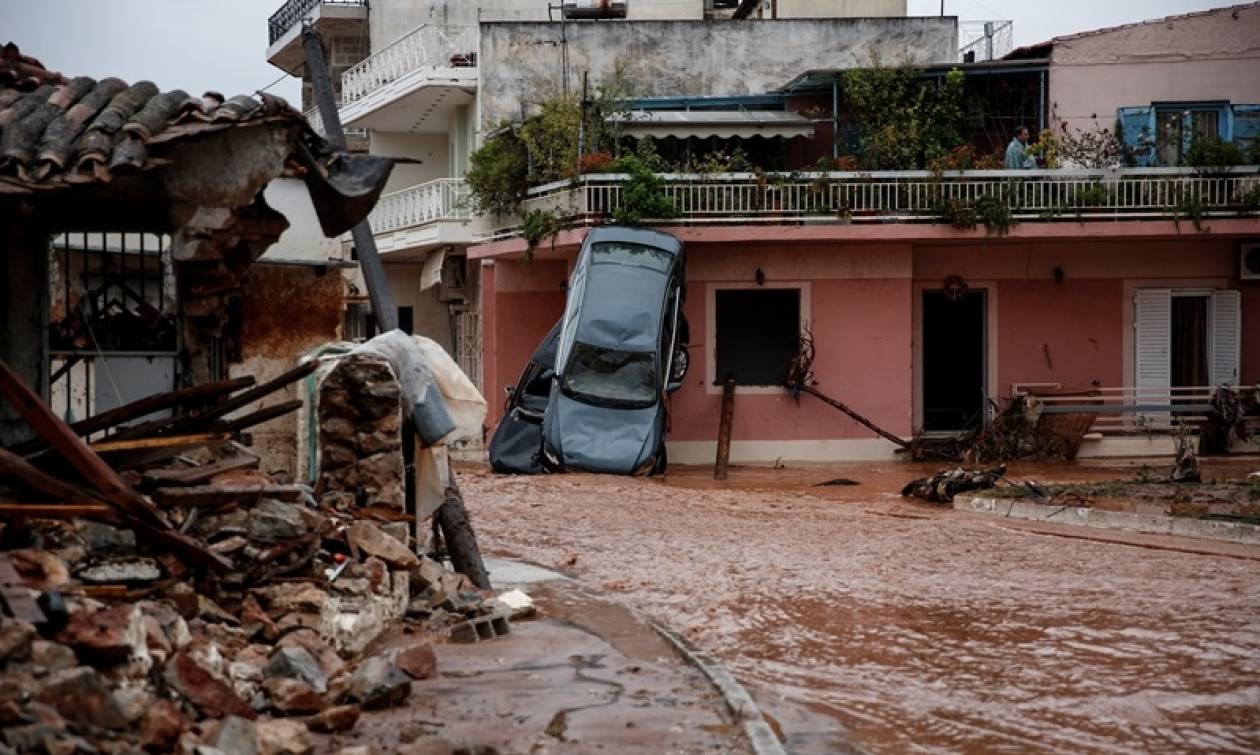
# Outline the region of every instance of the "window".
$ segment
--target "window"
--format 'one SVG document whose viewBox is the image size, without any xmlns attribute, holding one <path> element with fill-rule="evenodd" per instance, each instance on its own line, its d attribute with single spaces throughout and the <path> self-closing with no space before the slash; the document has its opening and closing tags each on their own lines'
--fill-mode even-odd
<svg viewBox="0 0 1260 755">
<path fill-rule="evenodd" d="M 715 378 L 719 383 L 732 374 L 739 386 L 782 386 L 788 362 L 798 353 L 801 330 L 801 289 L 759 289 L 720 290 L 715 292 L 716 338 Z"/>
<path fill-rule="evenodd" d="M 1222 111 L 1229 108 L 1218 104 L 1190 105 L 1171 107 L 1155 107 L 1156 122 L 1155 147 L 1158 164 L 1165 166 L 1176 166 L 1182 164 L 1186 151 L 1193 140 L 1212 137 L 1222 138 Z"/>
</svg>

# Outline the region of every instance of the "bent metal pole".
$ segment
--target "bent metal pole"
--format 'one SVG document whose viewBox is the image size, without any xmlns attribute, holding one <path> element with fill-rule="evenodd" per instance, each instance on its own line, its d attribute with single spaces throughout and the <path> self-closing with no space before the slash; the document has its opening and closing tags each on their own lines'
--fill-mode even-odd
<svg viewBox="0 0 1260 755">
<path fill-rule="evenodd" d="M 479 588 L 488 590 L 491 586 L 462 497 L 449 494 L 434 515 L 456 568 L 467 576 Z M 366 218 L 352 229 L 353 240 L 378 328 L 383 333 L 398 329 L 397 313 L 369 222 Z M 346 150 L 346 142 L 320 37 L 310 25 L 308 20 L 304 20 L 302 32 L 303 44 L 316 101 L 328 140 L 337 150 Z M 418 425 L 413 406 L 412 429 L 407 432 L 408 439 Z"/>
</svg>

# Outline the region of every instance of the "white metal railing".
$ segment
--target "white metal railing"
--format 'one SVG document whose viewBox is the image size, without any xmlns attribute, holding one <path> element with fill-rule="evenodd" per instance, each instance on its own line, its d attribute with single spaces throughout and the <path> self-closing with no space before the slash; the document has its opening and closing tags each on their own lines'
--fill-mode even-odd
<svg viewBox="0 0 1260 755">
<path fill-rule="evenodd" d="M 1260 206 L 1260 170 L 1251 165 L 1207 174 L 1187 168 L 1144 168 L 1105 170 L 999 170 L 953 172 L 903 171 L 764 174 L 660 174 L 664 191 L 677 209 L 675 218 L 653 222 L 697 224 L 711 223 L 945 222 L 948 205 L 972 207 L 984 197 L 995 197 L 1008 206 L 1015 221 L 1157 219 L 1176 219 L 1194 223 L 1200 218 L 1257 214 Z M 532 210 L 550 210 L 562 219 L 579 223 L 602 222 L 616 211 L 629 176 L 618 174 L 588 174 L 571 181 L 557 182 L 532 189 L 522 207 L 522 216 Z M 506 227 L 491 237 L 511 236 L 516 228 Z"/>
<path fill-rule="evenodd" d="M 446 178 L 432 181 L 381 196 L 369 217 L 373 233 L 384 233 L 444 220 L 469 220 L 472 216 L 468 195 L 467 185 L 462 179 Z"/>
<path fill-rule="evenodd" d="M 322 137 L 326 137 L 326 132 L 320 111 L 318 107 L 314 107 L 304 113 L 304 115 L 315 133 Z M 343 127 L 343 131 L 346 137 L 359 137 L 366 138 L 369 131 L 365 128 Z"/>
<path fill-rule="evenodd" d="M 1090 432 L 1108 435 L 1167 432 L 1182 427 L 1197 429 L 1206 419 L 1205 407 L 1209 405 L 1216 391 L 1215 387 L 1203 386 L 1167 388 L 1105 387 L 1076 392 L 1043 391 L 1031 386 L 1014 386 L 1014 393 L 1032 395 L 1053 415 L 1078 410 L 1082 413 L 1097 413 Z"/>
<path fill-rule="evenodd" d="M 477 40 L 475 27 L 441 27 L 424 24 L 342 73 L 342 104 L 349 104 L 365 97 L 376 90 L 413 72 L 426 69 L 469 67 L 476 65 Z"/>
</svg>

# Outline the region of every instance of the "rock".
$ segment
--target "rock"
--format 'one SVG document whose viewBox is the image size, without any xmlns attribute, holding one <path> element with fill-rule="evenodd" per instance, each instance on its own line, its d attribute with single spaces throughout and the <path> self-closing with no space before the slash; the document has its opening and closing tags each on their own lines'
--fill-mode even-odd
<svg viewBox="0 0 1260 755">
<path fill-rule="evenodd" d="M 65 645 L 41 639 L 36 639 L 31 643 L 29 660 L 31 664 L 41 669 L 46 673 L 59 671 L 77 666 L 77 659 L 72 649 Z"/>
<path fill-rule="evenodd" d="M 415 592 L 419 592 L 430 586 L 439 585 L 443 575 L 448 572 L 440 563 L 426 556 L 420 558 L 419 567 L 412 572 L 414 582 L 419 583 L 412 586 Z"/>
<path fill-rule="evenodd" d="M 70 581 L 69 571 L 63 560 L 53 553 L 39 549 L 14 550 L 7 554 L 23 585 L 30 589 L 44 591 L 59 589 Z"/>
<path fill-rule="evenodd" d="M 271 657 L 263 672 L 266 677 L 295 679 L 305 682 L 316 692 L 322 694 L 327 691 L 327 677 L 318 662 L 305 647 L 280 647 Z"/>
<path fill-rule="evenodd" d="M 188 722 L 178 707 L 168 700 L 159 700 L 145 712 L 140 725 L 140 744 L 143 749 L 152 753 L 164 753 L 173 751 L 176 743 L 188 726 Z"/>
<path fill-rule="evenodd" d="M 148 687 L 147 679 L 137 684 L 133 683 L 120 686 L 113 691 L 113 695 L 129 724 L 133 724 L 141 719 L 154 703 L 156 699 Z"/>
<path fill-rule="evenodd" d="M 274 709 L 287 715 L 318 713 L 328 707 L 328 702 L 305 682 L 297 679 L 277 677 L 265 680 L 263 686 Z"/>
<path fill-rule="evenodd" d="M 280 648 L 297 647 L 305 649 L 318 663 L 320 668 L 326 679 L 340 674 L 345 667 L 344 662 L 333 647 L 323 640 L 315 630 L 308 631 L 292 631 L 285 635 L 278 644 Z"/>
<path fill-rule="evenodd" d="M 357 703 L 365 709 L 374 709 L 388 707 L 405 702 L 411 693 L 411 678 L 383 656 L 376 656 L 364 660 L 346 681 L 339 702 Z"/>
<path fill-rule="evenodd" d="M 342 705 L 329 707 L 306 719 L 306 725 L 312 731 L 319 733 L 337 733 L 351 730 L 356 724 L 361 714 L 360 708 L 356 705 Z"/>
<path fill-rule="evenodd" d="M 55 672 L 45 680 L 36 697 L 39 701 L 52 707 L 65 719 L 84 725 L 117 730 L 125 729 L 129 723 L 114 697 L 97 672 L 90 667 L 82 666 Z"/>
<path fill-rule="evenodd" d="M 225 610 L 212 600 L 202 595 L 197 595 L 197 617 L 207 622 L 220 623 L 235 625 L 239 624 L 238 618 Z"/>
<path fill-rule="evenodd" d="M 375 755 L 375 749 L 370 745 L 356 745 L 354 746 L 344 747 L 337 751 L 336 755 Z"/>
<path fill-rule="evenodd" d="M 279 630 L 274 621 L 270 616 L 261 606 L 255 596 L 251 593 L 244 598 L 241 605 L 240 620 L 246 626 L 257 623 L 263 627 L 264 634 L 269 638 L 274 638 L 278 636 Z"/>
<path fill-rule="evenodd" d="M 517 620 L 533 617 L 536 613 L 534 602 L 525 592 L 515 589 L 498 595 L 495 599 L 508 613 L 511 620 Z"/>
<path fill-rule="evenodd" d="M 307 525 L 298 507 L 273 499 L 264 499 L 249 512 L 249 536 L 254 539 L 276 542 L 297 538 L 307 533 Z"/>
<path fill-rule="evenodd" d="M 131 530 L 114 527 L 106 524 L 90 520 L 76 520 L 75 526 L 89 554 L 94 555 L 103 555 L 111 553 L 131 553 L 135 551 L 137 544 L 135 533 Z"/>
<path fill-rule="evenodd" d="M 394 662 L 396 666 L 414 679 L 421 680 L 432 679 L 437 673 L 437 660 L 432 645 L 426 642 L 419 642 L 399 652 L 394 656 Z"/>
<path fill-rule="evenodd" d="M 259 755 L 307 755 L 314 751 L 314 740 L 305 725 L 297 721 L 286 719 L 273 719 L 260 722 L 256 724 L 259 746 Z"/>
<path fill-rule="evenodd" d="M 132 604 L 123 604 L 94 611 L 84 610 L 72 614 L 65 628 L 56 636 L 57 640 L 72 647 L 79 658 L 86 663 L 99 664 L 119 664 L 135 659 L 148 659 L 147 646 L 141 613 Z"/>
<path fill-rule="evenodd" d="M 96 584 L 111 584 L 111 582 L 151 582 L 161 579 L 161 570 L 152 558 L 115 558 L 115 560 L 101 562 L 78 571 L 77 576 L 79 580 Z"/>
<path fill-rule="evenodd" d="M 367 554 L 377 557 L 391 566 L 406 569 L 413 568 L 419 565 L 419 558 L 402 543 L 386 534 L 371 522 L 359 520 L 347 527 L 347 535 L 351 544 Z"/>
<path fill-rule="evenodd" d="M 166 601 L 142 601 L 136 604 L 145 616 L 154 619 L 160 626 L 166 639 L 166 643 L 174 650 L 182 649 L 190 643 L 191 637 L 187 624 L 172 604 Z"/>
<path fill-rule="evenodd" d="M 252 594 L 258 597 L 270 610 L 278 612 L 305 611 L 318 613 L 329 598 L 328 593 L 309 583 L 298 585 L 273 585 L 252 589 Z"/>
<path fill-rule="evenodd" d="M 238 660 L 228 663 L 227 668 L 227 675 L 234 692 L 243 700 L 250 699 L 256 695 L 261 687 L 264 680 L 262 670 L 258 665 L 242 660 Z"/>
<path fill-rule="evenodd" d="M 233 716 L 225 719 L 212 740 L 213 747 L 226 755 L 259 755 L 261 751 L 260 735 L 254 722 L 237 716 Z"/>
<path fill-rule="evenodd" d="M 252 720 L 257 717 L 255 711 L 237 695 L 229 684 L 199 663 L 188 650 L 176 653 L 164 667 L 164 676 L 168 685 L 181 694 L 204 714 L 210 717 L 220 717 L 233 715 Z"/>
<path fill-rule="evenodd" d="M 191 585 L 184 582 L 177 582 L 164 593 L 164 597 L 169 601 L 179 615 L 186 620 L 196 617 L 198 608 L 198 595 Z"/>
<path fill-rule="evenodd" d="M 389 569 L 385 562 L 375 557 L 369 557 L 362 565 L 362 571 L 365 575 L 371 591 L 378 594 L 384 594 L 389 592 Z"/>
<path fill-rule="evenodd" d="M 409 522 L 402 521 L 398 522 L 382 523 L 378 525 L 382 532 L 397 540 L 414 552 L 411 541 L 411 530 L 412 524 Z"/>
<path fill-rule="evenodd" d="M 11 618 L 0 618 L 0 661 L 19 660 L 24 660 L 30 655 L 33 643 L 36 637 L 36 630 L 34 626 L 27 622 Z"/>
</svg>

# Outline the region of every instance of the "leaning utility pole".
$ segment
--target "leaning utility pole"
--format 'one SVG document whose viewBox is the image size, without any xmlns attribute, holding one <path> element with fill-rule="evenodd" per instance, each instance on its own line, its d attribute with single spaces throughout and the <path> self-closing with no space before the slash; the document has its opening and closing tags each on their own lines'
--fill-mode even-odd
<svg viewBox="0 0 1260 755">
<path fill-rule="evenodd" d="M 445 501 L 434 514 L 456 569 L 467 576 L 478 588 L 487 589 L 491 586 L 464 503 L 454 482 L 454 470 L 450 469 L 453 496 L 449 490 Z M 397 313 L 369 222 L 366 218 L 352 229 L 352 236 L 378 329 L 382 333 L 398 329 Z M 303 44 L 316 102 L 322 119 L 327 140 L 338 150 L 346 151 L 346 141 L 336 102 L 331 78 L 320 37 L 304 18 L 302 32 Z M 415 428 L 422 426 L 417 411 L 412 407 L 410 427 L 404 429 L 404 439 L 413 441 L 404 445 L 405 465 L 414 466 L 414 445 Z"/>
</svg>

